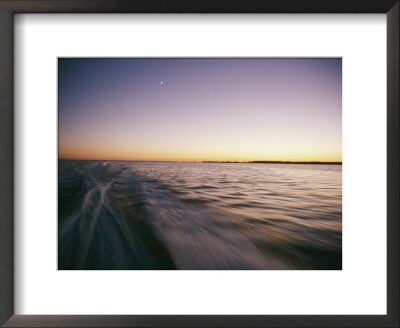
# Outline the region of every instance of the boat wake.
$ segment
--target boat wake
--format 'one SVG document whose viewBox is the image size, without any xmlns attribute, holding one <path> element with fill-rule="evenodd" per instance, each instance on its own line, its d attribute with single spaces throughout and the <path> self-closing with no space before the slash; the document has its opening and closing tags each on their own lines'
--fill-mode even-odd
<svg viewBox="0 0 400 328">
<path fill-rule="evenodd" d="M 341 240 L 334 231 L 308 228 L 308 236 L 299 229 L 297 241 L 290 238 L 291 231 L 277 233 L 277 222 L 254 222 L 223 208 L 216 206 L 211 202 L 189 201 L 182 196 L 185 192 L 175 192 L 155 180 L 138 173 L 129 164 L 122 162 L 78 161 L 59 161 L 59 192 L 58 261 L 59 269 L 188 269 L 278 269 L 311 268 L 315 267 L 316 259 L 309 259 L 315 254 L 321 258 L 328 255 L 335 257 L 335 266 L 341 261 Z M 321 238 L 325 233 L 325 241 L 321 242 Z M 282 222 L 283 227 L 288 222 Z"/>
</svg>

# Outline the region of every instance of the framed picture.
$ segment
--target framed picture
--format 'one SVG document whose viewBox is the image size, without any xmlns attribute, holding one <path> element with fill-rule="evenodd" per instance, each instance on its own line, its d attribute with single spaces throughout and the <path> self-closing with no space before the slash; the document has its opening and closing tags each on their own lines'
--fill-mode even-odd
<svg viewBox="0 0 400 328">
<path fill-rule="evenodd" d="M 114 326 L 242 326 L 289 327 L 312 326 L 398 327 L 399 171 L 399 1 L 313 1 L 305 3 L 297 0 L 256 2 L 110 1 L 14 1 L 0 1 L 1 124 L 0 323 L 6 327 L 69 326 L 73 327 Z"/>
</svg>

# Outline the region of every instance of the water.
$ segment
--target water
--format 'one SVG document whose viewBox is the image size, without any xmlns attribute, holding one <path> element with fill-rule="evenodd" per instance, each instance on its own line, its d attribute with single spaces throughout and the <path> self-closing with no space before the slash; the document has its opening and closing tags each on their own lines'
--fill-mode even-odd
<svg viewBox="0 0 400 328">
<path fill-rule="evenodd" d="M 203 163 L 96 161 L 75 161 L 59 160 L 59 178 L 58 261 L 59 269 L 341 269 L 342 265 L 342 165 L 290 164 Z"/>
</svg>

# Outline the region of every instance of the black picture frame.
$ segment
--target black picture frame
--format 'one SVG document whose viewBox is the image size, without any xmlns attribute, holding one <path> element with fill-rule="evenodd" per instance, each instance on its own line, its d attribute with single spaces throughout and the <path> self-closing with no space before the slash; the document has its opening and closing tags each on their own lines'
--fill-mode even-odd
<svg viewBox="0 0 400 328">
<path fill-rule="evenodd" d="M 227 327 L 399 327 L 399 151 L 399 7 L 399 0 L 229 0 L 35 0 L 0 0 L 0 324 L 6 327 L 161 327 L 171 326 L 182 327 Z M 215 315 L 162 315 L 158 316 L 146 315 L 14 315 L 13 278 L 13 210 L 14 156 L 13 83 L 13 18 L 15 13 L 385 13 L 387 17 L 387 315 L 294 315 L 290 316 L 278 315 L 233 316 Z"/>
</svg>

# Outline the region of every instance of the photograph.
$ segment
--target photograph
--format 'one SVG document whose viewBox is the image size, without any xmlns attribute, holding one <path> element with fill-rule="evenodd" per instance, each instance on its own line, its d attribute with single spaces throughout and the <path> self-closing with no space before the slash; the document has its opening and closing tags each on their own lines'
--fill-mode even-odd
<svg viewBox="0 0 400 328">
<path fill-rule="evenodd" d="M 59 57 L 57 61 L 58 113 L 58 222 L 57 226 L 58 270 L 342 270 L 342 57 L 295 58 L 243 57 L 121 58 L 99 58 Z"/>
</svg>

